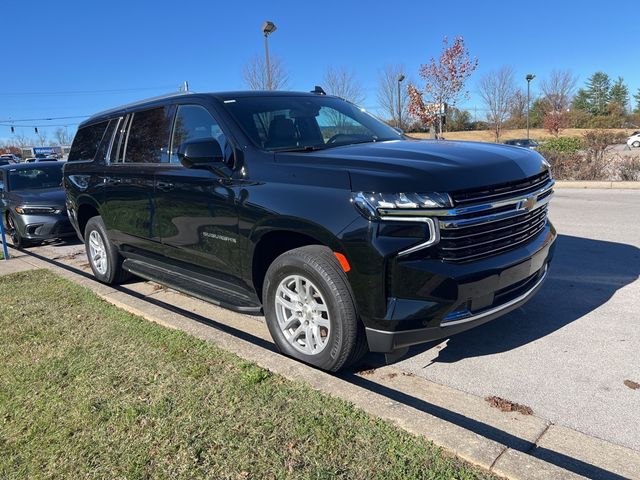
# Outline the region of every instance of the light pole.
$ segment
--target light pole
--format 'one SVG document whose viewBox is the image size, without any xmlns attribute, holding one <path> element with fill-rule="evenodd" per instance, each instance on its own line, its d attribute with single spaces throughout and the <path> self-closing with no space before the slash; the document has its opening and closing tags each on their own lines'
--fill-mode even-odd
<svg viewBox="0 0 640 480">
<path fill-rule="evenodd" d="M 268 36 L 274 32 L 277 28 L 273 22 L 269 21 L 265 21 L 262 26 L 262 31 L 264 35 L 265 53 L 266 58 L 267 80 L 267 89 L 272 91 L 272 84 L 270 64 L 269 58 L 268 41 Z"/>
<path fill-rule="evenodd" d="M 398 78 L 398 128 L 401 129 L 402 127 L 402 120 L 401 115 L 402 115 L 401 94 L 401 83 L 405 78 L 405 77 L 401 72 Z"/>
<path fill-rule="evenodd" d="M 526 78 L 527 82 L 527 140 L 529 140 L 530 136 L 530 118 L 529 114 L 530 106 L 530 82 L 535 78 L 535 74 L 527 74 L 525 78 Z"/>
</svg>

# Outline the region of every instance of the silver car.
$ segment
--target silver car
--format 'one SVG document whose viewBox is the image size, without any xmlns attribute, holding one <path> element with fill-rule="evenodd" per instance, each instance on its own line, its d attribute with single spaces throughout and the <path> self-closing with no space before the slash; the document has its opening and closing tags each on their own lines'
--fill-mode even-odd
<svg viewBox="0 0 640 480">
<path fill-rule="evenodd" d="M 49 239 L 76 235 L 69 221 L 65 203 L 65 194 L 62 188 L 62 163 L 54 162 L 46 162 L 0 166 L 0 212 L 7 232 L 16 248 L 22 248 Z"/>
</svg>

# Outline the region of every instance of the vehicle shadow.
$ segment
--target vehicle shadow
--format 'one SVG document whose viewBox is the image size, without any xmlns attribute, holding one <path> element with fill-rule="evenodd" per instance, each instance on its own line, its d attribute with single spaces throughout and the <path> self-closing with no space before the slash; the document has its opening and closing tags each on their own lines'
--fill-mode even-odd
<svg viewBox="0 0 640 480">
<path fill-rule="evenodd" d="M 500 318 L 449 338 L 446 346 L 439 351 L 434 363 L 454 363 L 465 358 L 489 355 L 514 349 L 543 337 L 571 323 L 606 303 L 619 289 L 637 280 L 640 274 L 640 249 L 631 245 L 564 235 L 559 235 L 554 258 L 551 264 L 548 278 L 540 291 L 524 306 Z M 423 353 L 436 344 L 432 343 L 411 348 L 403 359 Z M 381 359 L 374 359 L 377 364 Z"/>
</svg>

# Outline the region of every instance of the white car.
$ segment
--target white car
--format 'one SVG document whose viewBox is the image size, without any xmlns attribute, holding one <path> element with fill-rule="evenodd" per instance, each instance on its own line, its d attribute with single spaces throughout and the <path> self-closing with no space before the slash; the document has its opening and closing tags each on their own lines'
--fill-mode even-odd
<svg viewBox="0 0 640 480">
<path fill-rule="evenodd" d="M 640 132 L 635 132 L 628 138 L 627 143 L 628 147 L 633 147 L 637 148 L 640 147 Z"/>
</svg>

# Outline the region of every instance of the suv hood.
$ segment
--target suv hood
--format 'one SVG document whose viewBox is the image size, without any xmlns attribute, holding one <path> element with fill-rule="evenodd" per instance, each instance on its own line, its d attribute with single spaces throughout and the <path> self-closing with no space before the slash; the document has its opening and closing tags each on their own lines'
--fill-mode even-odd
<svg viewBox="0 0 640 480">
<path fill-rule="evenodd" d="M 59 188 L 53 189 L 29 190 L 14 192 L 9 192 L 8 199 L 14 206 L 23 205 L 46 206 L 65 208 L 65 191 Z"/>
<path fill-rule="evenodd" d="M 434 140 L 398 140 L 345 146 L 305 153 L 280 153 L 276 155 L 278 161 L 299 159 L 307 167 L 312 164 L 319 168 L 344 169 L 350 173 L 352 191 L 403 192 L 448 192 L 514 181 L 538 174 L 549 167 L 541 155 L 529 149 L 488 143 Z"/>
</svg>

